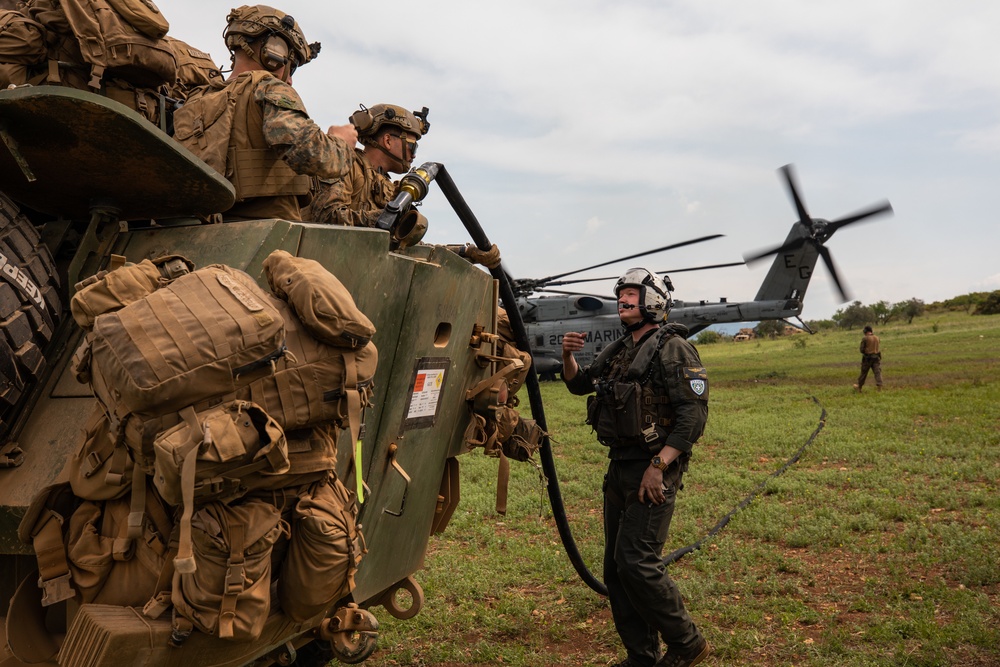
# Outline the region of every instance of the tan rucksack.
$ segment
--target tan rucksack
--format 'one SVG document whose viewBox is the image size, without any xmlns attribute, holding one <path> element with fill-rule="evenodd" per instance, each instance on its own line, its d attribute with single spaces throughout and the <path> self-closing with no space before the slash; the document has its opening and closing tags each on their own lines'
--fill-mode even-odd
<svg viewBox="0 0 1000 667">
<path fill-rule="evenodd" d="M 91 335 L 92 356 L 90 373 L 92 390 L 111 418 L 113 432 L 120 433 L 126 423 L 146 435 L 142 422 L 152 421 L 157 432 L 163 429 L 159 417 L 217 397 L 228 395 L 260 376 L 270 374 L 273 363 L 284 354 L 284 322 L 271 300 L 245 272 L 220 265 L 213 265 L 181 276 L 169 284 L 120 309 L 97 316 Z M 152 469 L 151 438 L 127 441 L 137 462 L 148 474 Z"/>
<path fill-rule="evenodd" d="M 219 67 L 208 53 L 195 48 L 183 41 L 170 36 L 163 37 L 174 55 L 177 64 L 176 81 L 167 85 L 167 95 L 175 99 L 186 100 L 194 90 L 205 87 L 216 90 L 223 88 L 226 82 Z"/>
<path fill-rule="evenodd" d="M 140 532 L 137 538 L 129 537 L 129 518 L 131 510 L 128 498 L 100 502 L 86 501 L 79 506 L 70 518 L 66 535 L 68 556 L 73 583 L 77 591 L 78 602 L 142 607 L 156 591 L 159 576 L 168 559 L 168 546 L 173 524 L 169 511 L 154 491 L 146 494 Z"/>
<path fill-rule="evenodd" d="M 45 38 L 45 27 L 16 10 L 0 9 L 0 90 L 12 85 L 26 84 L 31 77 L 30 66 L 43 62 L 47 53 Z"/>
<path fill-rule="evenodd" d="M 167 32 L 169 25 L 152 0 L 61 0 L 61 5 L 70 28 L 78 41 L 82 58 L 90 67 L 91 78 L 87 85 L 100 91 L 103 79 L 119 78 L 134 85 L 154 88 L 163 84 L 172 84 L 176 77 L 176 61 L 170 48 L 162 38 Z"/>
</svg>

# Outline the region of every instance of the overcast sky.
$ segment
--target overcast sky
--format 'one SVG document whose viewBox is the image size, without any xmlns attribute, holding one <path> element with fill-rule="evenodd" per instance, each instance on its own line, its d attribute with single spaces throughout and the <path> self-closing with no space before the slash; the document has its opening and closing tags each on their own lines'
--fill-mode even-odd
<svg viewBox="0 0 1000 667">
<path fill-rule="evenodd" d="M 782 242 L 796 216 L 776 169 L 793 162 L 810 215 L 834 220 L 888 198 L 896 213 L 840 230 L 827 244 L 853 297 L 864 302 L 944 299 L 969 292 L 1000 289 L 1000 38 L 1000 3 L 981 1 L 880 0 L 825 2 L 778 0 L 523 1 L 335 2 L 288 0 L 276 6 L 297 18 L 309 40 L 323 42 L 319 58 L 297 72 L 294 82 L 313 118 L 323 126 L 343 124 L 359 104 L 394 103 L 413 109 L 430 107 L 431 132 L 421 141 L 417 161 L 442 162 L 515 276 L 540 278 L 710 233 L 726 237 L 639 261 L 654 271 L 741 260 L 743 253 Z M 221 35 L 230 1 L 159 0 L 173 33 L 229 65 Z M 674 276 L 677 299 L 751 300 L 766 272 L 764 264 Z M 433 188 L 422 210 L 429 220 L 428 242 L 464 242 L 468 237 L 440 191 Z M 806 298 L 803 319 L 826 319 L 841 306 L 826 271 L 819 268 Z M 585 275 L 619 274 L 635 261 Z M 608 291 L 611 282 L 582 285 L 582 291 Z"/>
</svg>

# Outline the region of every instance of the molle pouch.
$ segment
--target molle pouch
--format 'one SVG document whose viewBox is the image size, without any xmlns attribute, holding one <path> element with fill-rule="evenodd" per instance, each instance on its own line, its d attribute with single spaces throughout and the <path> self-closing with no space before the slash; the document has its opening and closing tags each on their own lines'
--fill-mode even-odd
<svg viewBox="0 0 1000 667">
<path fill-rule="evenodd" d="M 168 541 L 172 528 L 172 520 L 161 500 L 153 493 L 147 493 L 141 528 L 141 536 L 135 539 L 127 537 L 130 507 L 128 498 L 102 502 L 84 502 L 71 517 L 67 539 L 69 561 L 74 583 L 79 593 L 78 598 L 81 603 L 106 604 L 141 608 L 156 591 L 159 575 L 166 562 Z"/>
<path fill-rule="evenodd" d="M 361 537 L 356 523 L 357 507 L 354 495 L 335 476 L 330 475 L 327 479 L 302 489 L 291 520 L 291 536 L 278 583 L 278 592 L 282 610 L 292 621 L 303 622 L 327 611 L 331 605 L 354 589 L 354 576 L 362 555 Z"/>
<path fill-rule="evenodd" d="M 275 507 L 267 502 L 251 500 L 234 506 L 212 501 L 194 513 L 192 523 L 194 569 L 175 567 L 171 599 L 177 614 L 206 634 L 234 641 L 254 640 L 259 637 L 270 609 L 271 555 L 275 542 L 289 531 Z M 180 620 L 175 618 L 175 628 Z"/>
<path fill-rule="evenodd" d="M 279 475 L 289 471 L 289 459 L 285 435 L 278 423 L 256 404 L 246 401 L 231 401 L 197 414 L 190 407 L 181 412 L 185 420 L 161 434 L 154 442 L 155 461 L 153 482 L 168 504 L 175 505 L 212 500 L 234 500 L 253 488 L 253 480 L 262 475 Z M 183 475 L 188 466 L 194 466 L 189 479 Z"/>
<path fill-rule="evenodd" d="M 641 402 L 642 394 L 640 385 L 636 383 L 616 382 L 613 386 L 613 417 L 615 424 L 615 431 L 619 440 L 632 439 L 643 436 L 642 429 L 642 419 Z"/>
</svg>

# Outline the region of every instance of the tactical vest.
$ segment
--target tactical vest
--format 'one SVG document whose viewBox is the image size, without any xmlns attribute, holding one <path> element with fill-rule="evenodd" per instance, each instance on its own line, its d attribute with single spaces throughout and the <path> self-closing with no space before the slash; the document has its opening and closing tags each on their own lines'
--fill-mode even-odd
<svg viewBox="0 0 1000 667">
<path fill-rule="evenodd" d="M 641 343 L 631 356 L 624 352 L 627 333 L 602 351 L 591 368 L 590 374 L 597 379 L 595 383 L 597 393 L 589 397 L 587 423 L 592 426 L 602 444 L 614 448 L 638 447 L 647 450 L 665 438 L 666 431 L 674 421 L 675 412 L 666 391 L 660 365 L 654 362 L 665 343 L 676 334 L 661 329 Z"/>
<path fill-rule="evenodd" d="M 309 193 L 310 177 L 296 173 L 267 142 L 263 130 L 263 110 L 254 98 L 254 91 L 263 79 L 271 73 L 262 70 L 243 73 L 221 90 L 209 90 L 199 95 L 192 95 L 174 117 L 175 139 L 225 176 L 235 186 L 237 202 L 228 214 L 248 218 L 273 218 L 301 220 L 301 209 L 298 197 Z"/>
</svg>

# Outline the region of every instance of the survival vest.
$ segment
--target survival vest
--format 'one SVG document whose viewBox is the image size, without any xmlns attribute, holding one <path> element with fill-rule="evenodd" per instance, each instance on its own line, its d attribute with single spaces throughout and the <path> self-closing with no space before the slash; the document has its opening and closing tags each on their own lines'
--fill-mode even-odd
<svg viewBox="0 0 1000 667">
<path fill-rule="evenodd" d="M 613 448 L 638 446 L 647 449 L 661 444 L 674 421 L 675 411 L 667 389 L 659 384 L 663 381 L 654 379 L 659 364 L 654 363 L 666 342 L 677 334 L 666 328 L 662 328 L 642 342 L 630 363 L 625 365 L 623 356 L 619 354 L 630 334 L 626 334 L 604 349 L 593 363 L 589 373 L 595 378 L 596 394 L 587 398 L 587 423 L 592 426 L 602 444 Z M 684 369 L 685 374 L 700 372 L 704 379 L 704 369 Z"/>
</svg>

